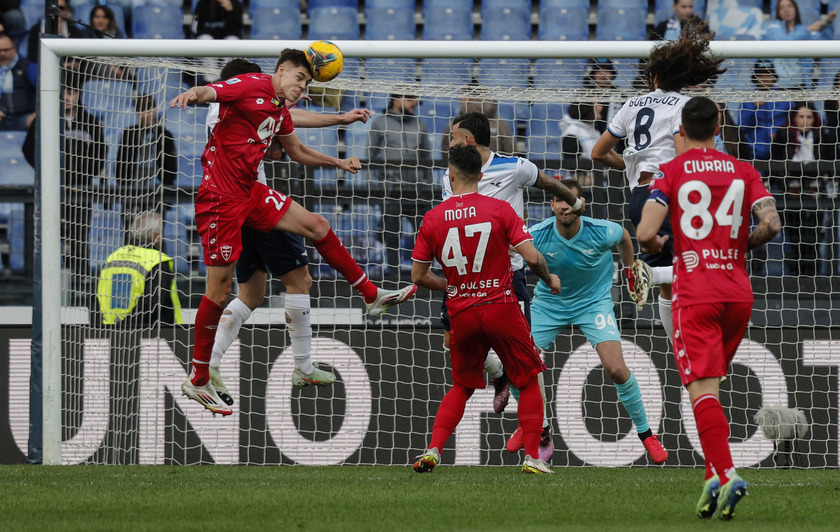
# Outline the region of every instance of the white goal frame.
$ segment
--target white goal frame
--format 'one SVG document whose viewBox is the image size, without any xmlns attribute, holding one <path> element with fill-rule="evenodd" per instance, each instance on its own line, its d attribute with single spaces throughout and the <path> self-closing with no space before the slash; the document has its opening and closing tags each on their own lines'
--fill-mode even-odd
<svg viewBox="0 0 840 532">
<path fill-rule="evenodd" d="M 57 154 L 60 148 L 60 58 L 70 56 L 169 57 L 277 57 L 284 48 L 304 48 L 310 41 L 230 41 L 156 40 L 135 39 L 103 41 L 98 39 L 77 39 L 43 38 L 40 44 L 39 76 L 40 86 L 40 154 Z M 575 42 L 549 41 L 336 41 L 346 57 L 415 58 L 419 56 L 433 58 L 586 58 L 599 57 L 622 58 L 647 58 L 655 42 L 589 41 Z M 43 464 L 61 464 L 61 323 L 61 275 L 46 275 L 60 265 L 60 216 L 41 216 L 41 226 L 41 299 L 37 303 L 42 307 L 43 358 Z M 730 58 L 758 58 L 770 56 L 777 58 L 840 58 L 840 41 L 714 41 L 711 46 L 713 52 Z M 55 156 L 42 156 L 40 166 L 40 213 L 60 213 L 60 158 Z"/>
</svg>

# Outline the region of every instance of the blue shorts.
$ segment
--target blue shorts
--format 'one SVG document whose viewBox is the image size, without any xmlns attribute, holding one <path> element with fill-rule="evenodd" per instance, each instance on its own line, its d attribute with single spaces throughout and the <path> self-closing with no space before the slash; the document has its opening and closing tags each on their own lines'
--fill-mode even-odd
<svg viewBox="0 0 840 532">
<path fill-rule="evenodd" d="M 531 321 L 530 308 L 531 297 L 527 287 L 526 277 L 524 268 L 513 272 L 513 277 L 512 282 L 515 294 L 520 303 L 524 315 L 529 325 Z M 451 330 L 450 320 L 446 303 L 446 298 L 444 297 L 441 307 L 441 313 L 440 315 L 444 330 L 449 331 Z"/>
<path fill-rule="evenodd" d="M 648 254 L 642 253 L 639 258 L 652 266 L 672 266 L 674 237 L 670 222 L 670 217 L 667 215 L 658 233 L 658 234 L 670 236 L 668 240 L 665 244 L 662 251 L 657 254 Z M 649 185 L 642 185 L 633 189 L 630 200 L 629 209 L 629 217 L 634 226 L 637 227 L 641 219 L 643 209 L 645 204 L 650 196 Z"/>
<path fill-rule="evenodd" d="M 277 231 L 264 232 L 259 230 L 247 227 L 242 227 L 242 251 L 236 266 L 236 275 L 238 283 L 246 283 L 256 271 L 261 270 L 269 272 L 273 277 L 279 277 L 298 268 L 309 264 L 307 252 L 304 246 L 302 237 L 293 233 Z"/>
<path fill-rule="evenodd" d="M 578 327 L 593 347 L 602 342 L 611 340 L 620 341 L 621 337 L 614 314 L 614 305 L 611 301 L 599 302 L 575 314 L 569 314 L 561 312 L 555 307 L 544 306 L 538 297 L 533 302 L 531 306 L 532 321 L 531 325 L 532 335 L 537 346 L 544 350 L 548 349 L 562 331 L 571 325 Z"/>
</svg>

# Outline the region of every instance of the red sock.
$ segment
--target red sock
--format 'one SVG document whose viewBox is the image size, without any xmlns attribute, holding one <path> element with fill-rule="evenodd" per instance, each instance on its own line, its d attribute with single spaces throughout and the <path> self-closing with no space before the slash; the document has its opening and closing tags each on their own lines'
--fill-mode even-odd
<svg viewBox="0 0 840 532">
<path fill-rule="evenodd" d="M 205 296 L 203 297 L 196 314 L 194 330 L 193 365 L 192 383 L 197 386 L 205 385 L 209 378 L 209 363 L 212 353 L 212 348 L 215 340 L 216 330 L 224 309 Z"/>
<path fill-rule="evenodd" d="M 439 452 L 443 451 L 444 445 L 455 429 L 463 416 L 466 403 L 473 393 L 474 389 L 464 387 L 456 384 L 445 396 L 441 402 L 438 410 L 435 419 L 431 441 L 429 449 L 437 447 Z"/>
<path fill-rule="evenodd" d="M 539 458 L 539 443 L 542 432 L 543 416 L 543 402 L 542 395 L 539 388 L 539 382 L 537 377 L 533 377 L 525 386 L 519 388 L 519 402 L 518 413 L 519 425 L 523 433 L 523 441 L 525 453 L 533 458 Z"/>
<path fill-rule="evenodd" d="M 372 303 L 376 298 L 378 289 L 369 279 L 331 229 L 323 239 L 311 242 L 318 252 L 330 266 L 341 274 L 351 285 L 355 289 L 362 294 L 366 303 Z"/>
<path fill-rule="evenodd" d="M 693 404 L 694 413 L 701 444 L 707 463 L 711 463 L 718 474 L 722 485 L 728 482 L 727 471 L 734 467 L 728 440 L 729 436 L 729 426 L 719 399 L 710 393 L 699 397 Z"/>
</svg>

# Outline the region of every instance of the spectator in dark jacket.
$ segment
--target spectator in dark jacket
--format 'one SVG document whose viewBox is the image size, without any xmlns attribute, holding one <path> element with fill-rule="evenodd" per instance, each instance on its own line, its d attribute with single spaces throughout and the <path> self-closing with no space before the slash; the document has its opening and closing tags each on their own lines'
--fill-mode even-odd
<svg viewBox="0 0 840 532">
<path fill-rule="evenodd" d="M 243 30 L 242 23 L 242 4 L 237 0 L 200 0 L 196 6 L 192 28 L 194 39 L 241 39 Z M 205 75 L 203 81 L 210 82 L 218 79 L 218 73 L 225 61 L 218 58 L 204 58 L 203 65 L 213 75 Z M 295 12 L 293 15 L 298 16 Z"/>
<path fill-rule="evenodd" d="M 673 5 L 674 14 L 671 18 L 659 22 L 648 35 L 648 40 L 677 40 L 681 34 L 683 26 L 691 17 L 694 13 L 693 0 L 674 0 Z"/>
<path fill-rule="evenodd" d="M 172 186 L 177 174 L 177 154 L 172 134 L 164 126 L 160 119 L 158 107 L 153 95 L 142 95 L 135 98 L 134 104 L 138 117 L 138 123 L 123 132 L 117 157 L 116 177 L 124 203 L 123 213 L 150 210 L 155 210 L 157 206 L 151 204 L 156 195 L 156 190 L 159 185 Z"/>
<path fill-rule="evenodd" d="M 15 130 L 26 131 L 34 117 L 36 98 L 37 74 L 37 67 L 26 59 L 19 56 L 14 43 L 10 36 L 4 32 L 0 32 L 0 130 Z"/>
</svg>

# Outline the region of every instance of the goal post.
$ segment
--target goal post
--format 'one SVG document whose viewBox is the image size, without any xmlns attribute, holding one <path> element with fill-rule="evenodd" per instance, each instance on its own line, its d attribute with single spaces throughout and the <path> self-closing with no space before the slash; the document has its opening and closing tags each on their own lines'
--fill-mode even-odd
<svg viewBox="0 0 840 532">
<path fill-rule="evenodd" d="M 96 65 L 149 71 L 151 78 L 131 81 L 155 86 L 158 109 L 169 105 L 162 96 L 181 85 L 168 81 L 169 72 L 211 76 L 216 72 L 194 58 L 250 57 L 270 68 L 284 47 L 303 49 L 310 41 L 222 41 L 116 40 L 43 38 L 40 49 L 40 174 L 41 280 L 43 347 L 43 464 L 93 463 L 403 464 L 426 444 L 437 404 L 448 381 L 446 357 L 437 342 L 437 295 L 424 293 L 389 321 L 366 320 L 349 290 L 309 252 L 319 298 L 313 297 L 313 360 L 326 362 L 341 373 L 341 391 L 292 393 L 289 384 L 289 354 L 272 352 L 268 344 L 284 337 L 279 296 L 254 316 L 267 330 L 243 328 L 243 342 L 230 349 L 242 357 L 226 375 L 236 376 L 237 414 L 220 422 L 175 397 L 191 348 L 187 328 L 158 329 L 145 337 L 129 340 L 75 314 L 59 272 L 75 251 L 64 239 L 60 213 L 64 210 L 62 148 L 63 61 L 77 57 Z M 632 77 L 622 78 L 622 90 L 609 93 L 580 85 L 588 59 L 610 58 L 623 76 L 632 76 L 656 42 L 336 41 L 347 60 L 343 74 L 323 87 L 346 93 L 368 94 L 366 105 L 387 103 L 390 94 L 415 94 L 422 100 L 420 115 L 432 127 L 455 116 L 461 91 L 478 77 L 485 99 L 503 103 L 516 154 L 553 164 L 552 175 L 598 174 L 586 187 L 596 214 L 624 225 L 625 178 L 579 159 L 560 157 L 557 123 L 571 102 L 620 104 L 632 94 Z M 737 465 L 772 466 L 775 448 L 750 417 L 764 402 L 806 409 L 814 437 L 802 446 L 803 467 L 838 467 L 838 447 L 837 392 L 831 393 L 831 374 L 840 364 L 840 328 L 831 290 L 837 285 L 837 216 L 813 201 L 799 200 L 797 212 L 833 216 L 832 237 L 817 244 L 825 278 L 759 279 L 780 301 L 808 291 L 824 293 L 826 318 L 808 317 L 796 304 L 780 311 L 759 300 L 753 325 L 736 362 L 741 364 L 727 397 L 745 411 L 735 421 Z M 629 421 L 599 370 L 597 357 L 578 333 L 565 332 L 551 356 L 551 408 L 563 464 L 613 466 L 645 463 Z M 676 465 L 701 465 L 698 440 L 662 329 L 656 323 L 655 301 L 637 314 L 618 283 L 612 291 L 619 307 L 625 357 L 641 384 L 652 430 L 666 434 L 666 445 L 677 451 Z M 379 230 L 389 191 L 365 178 L 342 176 L 339 185 L 306 170 L 306 179 L 289 179 L 290 165 L 282 163 L 275 178 L 288 181 L 293 198 L 329 219 L 350 251 L 377 282 L 397 284 L 375 252 L 381 251 L 359 235 L 365 226 Z M 833 41 L 715 41 L 710 49 L 732 61 L 733 75 L 724 85 L 696 90 L 724 102 L 840 100 L 840 88 L 823 82 L 811 88 L 757 93 L 748 83 L 756 59 L 768 57 L 803 60 L 816 80 L 821 64 L 840 71 L 840 43 Z M 179 175 L 172 190 L 154 189 L 154 201 L 169 201 L 163 227 L 179 229 L 163 237 L 187 268 L 177 273 L 183 301 L 195 296 L 201 271 L 195 242 L 178 210 L 192 199 L 179 183 L 195 178 L 204 119 L 198 114 L 164 123 L 184 139 L 192 134 L 191 159 L 179 154 Z M 504 464 L 512 460 L 500 451 L 515 424 L 515 404 L 502 416 L 488 414 L 488 392 L 477 394 L 451 444 L 455 464 Z M 117 134 L 134 123 L 126 117 L 139 90 L 122 93 L 111 85 L 85 97 L 118 99 L 117 109 L 104 109 L 102 117 Z M 355 154 L 351 135 L 368 133 L 345 127 L 339 136 L 313 136 L 343 155 Z M 442 173 L 442 131 L 433 131 L 425 164 L 438 181 Z M 529 225 L 546 215 L 545 198 L 535 191 L 527 200 Z M 777 239 L 772 257 L 763 260 L 783 273 L 784 248 L 791 243 Z M 91 211 L 117 202 L 105 192 L 91 191 Z M 112 174 L 118 136 L 106 137 L 111 151 L 102 178 Z M 425 189 L 416 187 L 397 200 L 423 205 Z M 69 398 L 65 383 L 71 381 L 97 393 Z M 435 60 L 466 59 L 467 75 Z M 496 66 L 500 75 L 482 82 L 483 60 Z M 138 395 L 126 401 L 114 397 L 114 375 L 121 379 L 116 388 Z M 451 112 L 436 114 L 439 102 L 452 103 Z M 817 178 L 837 166 L 833 160 L 817 172 Z M 412 244 L 400 241 L 399 250 L 405 257 Z M 91 247 L 86 234 L 70 238 Z M 108 351 L 118 344 L 125 352 L 117 357 Z M 186 325 L 194 313 L 185 305 Z M 168 410 L 182 412 L 174 423 Z M 790 390 L 787 381 L 803 388 Z"/>
</svg>

